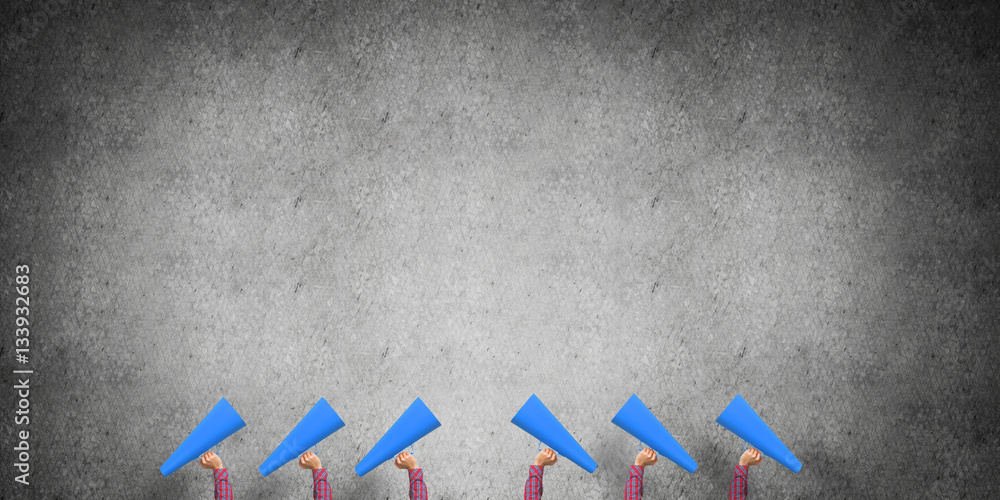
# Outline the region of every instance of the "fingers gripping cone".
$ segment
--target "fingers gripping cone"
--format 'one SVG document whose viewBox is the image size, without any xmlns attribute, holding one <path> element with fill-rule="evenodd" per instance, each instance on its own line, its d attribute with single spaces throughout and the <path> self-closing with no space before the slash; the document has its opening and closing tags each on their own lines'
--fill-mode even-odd
<svg viewBox="0 0 1000 500">
<path fill-rule="evenodd" d="M 596 470 L 597 464 L 539 399 L 533 394 L 515 415 L 511 422 L 520 428 L 560 454 L 589 472 L 592 473 Z"/>
<path fill-rule="evenodd" d="M 264 476 L 268 475 L 338 430 L 344 427 L 345 423 L 324 398 L 320 399 L 296 425 L 288 435 L 268 457 L 259 468 L 259 472 Z"/>
<path fill-rule="evenodd" d="M 441 425 L 439 421 L 427 407 L 420 398 L 417 398 L 397 420 L 355 467 L 355 471 L 359 476 L 363 476 L 379 465 L 388 460 Z"/>
<path fill-rule="evenodd" d="M 732 401 L 717 419 L 716 422 L 746 441 L 765 455 L 773 458 L 796 474 L 801 470 L 802 464 L 740 395 L 736 395 Z"/>
<path fill-rule="evenodd" d="M 633 394 L 612 420 L 613 423 L 641 441 L 660 454 L 666 457 L 690 473 L 696 472 L 697 464 L 694 460 L 658 420 L 638 397 Z"/>
<path fill-rule="evenodd" d="M 168 476 L 189 462 L 197 458 L 246 425 L 244 421 L 226 399 L 222 398 L 210 411 L 161 466 L 160 471 L 164 476 Z"/>
</svg>

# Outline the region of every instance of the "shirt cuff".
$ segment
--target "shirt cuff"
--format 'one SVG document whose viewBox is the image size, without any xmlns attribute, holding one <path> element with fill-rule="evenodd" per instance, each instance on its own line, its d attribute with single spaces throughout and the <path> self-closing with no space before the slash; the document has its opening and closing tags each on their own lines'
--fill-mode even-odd
<svg viewBox="0 0 1000 500">
<path fill-rule="evenodd" d="M 312 470 L 314 481 L 326 479 L 327 473 L 326 475 L 326 470 L 325 468 L 321 468 L 319 469 L 314 469 Z"/>
<path fill-rule="evenodd" d="M 641 478 L 643 477 L 644 467 L 642 466 L 641 466 L 634 465 L 630 466 L 630 476 L 633 476 Z"/>
<path fill-rule="evenodd" d="M 745 478 L 748 476 L 749 466 L 737 465 L 735 467 L 734 473 L 736 476 Z"/>
<path fill-rule="evenodd" d="M 544 466 L 531 465 L 529 471 L 529 477 L 536 477 L 541 478 L 543 475 Z"/>
<path fill-rule="evenodd" d="M 423 480 L 422 469 L 420 468 L 416 468 L 414 469 L 409 469 L 408 472 L 409 478 L 411 482 L 415 480 Z"/>
<path fill-rule="evenodd" d="M 228 480 L 228 472 L 226 468 L 222 468 L 218 469 L 213 469 L 213 476 L 216 481 L 223 480 Z"/>
</svg>

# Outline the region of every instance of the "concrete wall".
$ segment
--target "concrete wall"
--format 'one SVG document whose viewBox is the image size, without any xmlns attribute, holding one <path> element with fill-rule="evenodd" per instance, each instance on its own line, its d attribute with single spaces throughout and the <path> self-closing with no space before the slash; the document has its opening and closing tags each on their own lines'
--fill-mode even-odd
<svg viewBox="0 0 1000 500">
<path fill-rule="evenodd" d="M 664 460 L 646 472 L 646 498 L 724 498 L 743 442 L 713 422 L 737 392 L 746 398 L 805 464 L 798 475 L 767 459 L 749 477 L 753 498 L 982 498 L 996 488 L 1000 278 L 998 243 L 998 9 L 995 2 L 662 2 L 373 2 L 362 4 L 259 2 L 47 2 L 4 2 L 0 118 L 2 323 L 14 324 L 14 265 L 31 266 L 31 362 L 15 363 L 12 329 L 5 329 L 0 365 L 4 387 L 16 383 L 11 370 L 32 367 L 31 487 L 13 483 L 15 392 L 2 389 L 3 498 L 210 498 L 211 474 L 191 464 L 166 479 L 157 468 L 220 397 L 228 398 L 249 424 L 220 447 L 239 499 L 310 498 L 310 475 L 292 464 L 263 479 L 256 468 L 320 396 L 330 401 L 348 425 L 319 446 L 337 498 L 406 498 L 406 475 L 387 464 L 360 479 L 351 469 L 415 397 L 422 397 L 444 425 L 416 445 L 433 499 L 519 498 L 537 442 L 508 421 L 533 392 L 543 400 L 600 465 L 592 476 L 564 459 L 545 473 L 545 500 L 620 498 L 637 442 L 609 421 L 630 394 L 638 394 L 701 465 L 693 475 Z"/>
</svg>

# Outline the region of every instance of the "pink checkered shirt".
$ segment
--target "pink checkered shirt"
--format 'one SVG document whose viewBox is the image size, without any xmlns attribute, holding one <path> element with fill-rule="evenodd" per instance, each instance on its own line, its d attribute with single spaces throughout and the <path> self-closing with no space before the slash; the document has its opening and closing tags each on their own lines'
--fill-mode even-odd
<svg viewBox="0 0 1000 500">
<path fill-rule="evenodd" d="M 531 465 L 529 469 L 529 476 L 525 485 L 524 496 L 524 500 L 539 500 L 542 495 L 542 481 L 544 466 Z"/>
<path fill-rule="evenodd" d="M 630 470 L 629 477 L 626 485 L 624 499 L 627 500 L 641 500 L 643 495 L 643 478 L 644 466 L 631 465 Z"/>
<path fill-rule="evenodd" d="M 313 475 L 313 496 L 314 500 L 332 500 L 332 491 L 328 483 L 327 476 L 327 472 L 325 468 L 315 469 L 312 471 Z"/>
<path fill-rule="evenodd" d="M 219 469 L 214 469 L 213 474 L 215 487 L 214 488 L 214 498 L 217 500 L 233 500 L 233 491 L 229 481 L 228 472 L 224 467 Z"/>
<path fill-rule="evenodd" d="M 428 500 L 428 494 L 426 486 L 423 479 L 422 469 L 417 468 L 408 470 L 409 480 L 409 498 L 412 500 Z"/>
<path fill-rule="evenodd" d="M 734 476 L 730 485 L 729 492 L 729 500 L 745 500 L 747 497 L 747 483 L 749 468 L 749 466 L 735 465 Z"/>
</svg>

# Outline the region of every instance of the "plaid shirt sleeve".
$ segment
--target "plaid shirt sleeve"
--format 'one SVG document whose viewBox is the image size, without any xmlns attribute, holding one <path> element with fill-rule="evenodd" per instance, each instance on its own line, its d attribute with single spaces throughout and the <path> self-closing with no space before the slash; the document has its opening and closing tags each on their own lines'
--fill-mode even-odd
<svg viewBox="0 0 1000 500">
<path fill-rule="evenodd" d="M 629 478 L 626 484 L 624 500 L 641 500 L 643 493 L 643 477 L 644 467 L 633 465 L 630 468 Z"/>
<path fill-rule="evenodd" d="M 214 498 L 217 500 L 233 500 L 233 492 L 229 480 L 227 468 L 213 469 L 214 483 Z"/>
<path fill-rule="evenodd" d="M 747 497 L 747 483 L 749 468 L 749 466 L 736 465 L 734 472 L 734 476 L 729 489 L 729 500 L 745 500 Z"/>
<path fill-rule="evenodd" d="M 408 470 L 409 480 L 409 498 L 412 500 L 428 500 L 428 494 L 426 486 L 424 482 L 422 469 L 412 469 Z"/>
<path fill-rule="evenodd" d="M 313 496 L 314 500 L 332 500 L 332 491 L 328 483 L 326 468 L 312 470 L 313 478 Z"/>
<path fill-rule="evenodd" d="M 531 465 L 529 471 L 529 477 L 525 485 L 524 496 L 524 500 L 540 500 L 542 493 L 542 481 L 544 466 Z"/>
</svg>

